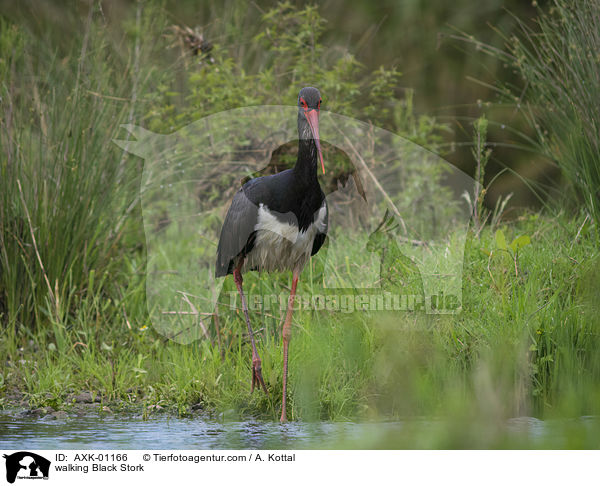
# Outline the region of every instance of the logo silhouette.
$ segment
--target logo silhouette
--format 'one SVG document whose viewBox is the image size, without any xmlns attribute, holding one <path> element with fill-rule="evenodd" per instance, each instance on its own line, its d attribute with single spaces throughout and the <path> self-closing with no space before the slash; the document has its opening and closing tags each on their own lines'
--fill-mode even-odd
<svg viewBox="0 0 600 486">
<path fill-rule="evenodd" d="M 434 314 L 456 314 L 461 311 L 464 250 L 472 212 L 460 195 L 473 190 L 474 180 L 445 160 L 410 140 L 364 122 L 321 110 L 319 140 L 340 155 L 338 167 L 353 175 L 324 188 L 328 208 L 327 251 L 318 253 L 324 269 L 317 276 L 324 289 L 374 289 L 381 294 L 386 290 L 381 286 L 390 280 L 381 276 L 382 269 L 387 270 L 392 257 L 409 267 L 422 286 L 417 292 L 423 312 Z M 239 184 L 251 174 L 261 174 L 272 161 L 279 164 L 294 151 L 283 151 L 277 159 L 272 156 L 285 145 L 298 143 L 298 106 L 242 107 L 211 115 L 164 136 L 132 125 L 122 126 L 130 133 L 125 140 L 113 140 L 121 149 L 145 159 L 141 178 L 140 197 L 148 257 L 146 287 L 147 305 L 154 329 L 166 337 L 185 344 L 209 335 L 210 320 L 215 315 L 224 279 L 218 277 L 214 259 L 220 236 L 220 218 L 226 214 Z M 253 220 L 241 218 L 233 251 L 240 250 L 254 230 Z M 273 234 L 288 242 L 285 234 L 278 230 Z M 279 230 L 295 226 L 292 219 Z M 369 242 L 369 236 L 375 232 L 381 232 Z M 363 251 L 353 251 L 360 245 Z"/>
<path fill-rule="evenodd" d="M 28 479 L 48 479 L 49 472 L 51 461 L 35 453 L 25 451 L 21 451 L 8 455 L 4 454 L 3 456 L 6 461 L 6 478 L 9 483 L 14 483 L 21 469 L 25 473 L 29 470 L 27 474 L 22 474 L 28 476 Z"/>
</svg>

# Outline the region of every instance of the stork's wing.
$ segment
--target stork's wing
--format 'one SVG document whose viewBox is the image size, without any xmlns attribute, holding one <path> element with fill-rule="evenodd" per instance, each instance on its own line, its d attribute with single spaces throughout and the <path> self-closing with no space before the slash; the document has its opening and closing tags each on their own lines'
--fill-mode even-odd
<svg viewBox="0 0 600 486">
<path fill-rule="evenodd" d="M 247 254 L 252 248 L 254 244 L 255 230 L 255 226 L 258 219 L 258 206 L 249 200 L 241 188 L 234 197 L 223 224 L 220 237 L 218 244 L 215 277 L 221 277 L 233 272 L 233 265 L 235 257 L 242 253 Z"/>
<path fill-rule="evenodd" d="M 328 207 L 325 199 L 325 203 L 326 211 L 324 221 L 324 228 L 317 232 L 314 239 L 311 254 L 311 256 L 315 255 L 320 249 L 324 243 L 327 235 L 328 227 Z"/>
</svg>

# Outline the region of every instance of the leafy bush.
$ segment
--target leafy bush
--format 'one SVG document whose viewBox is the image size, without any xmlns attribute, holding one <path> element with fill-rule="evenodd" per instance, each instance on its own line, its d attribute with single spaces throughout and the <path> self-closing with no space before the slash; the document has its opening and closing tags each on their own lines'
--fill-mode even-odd
<svg viewBox="0 0 600 486">
<path fill-rule="evenodd" d="M 299 9 L 284 1 L 264 14 L 256 36 L 244 40 L 260 46 L 261 55 L 257 72 L 251 73 L 246 70 L 246 59 L 234 57 L 228 45 L 215 44 L 211 54 L 212 62 L 196 62 L 187 73 L 184 96 L 175 89 L 176 79 L 159 87 L 146 118 L 148 128 L 153 131 L 171 132 L 197 119 L 213 113 L 245 106 L 260 105 L 295 105 L 299 88 L 308 85 L 318 86 L 324 97 L 323 109 L 378 124 L 434 151 L 440 150 L 441 133 L 446 127 L 425 116 L 416 116 L 413 111 L 411 92 L 402 97 L 398 84 L 401 73 L 395 68 L 382 67 L 372 72 L 366 71 L 353 55 L 334 46 L 323 46 L 322 39 L 326 24 L 314 5 Z"/>
<path fill-rule="evenodd" d="M 299 8 L 283 1 L 263 14 L 262 23 L 242 36 L 240 42 L 249 42 L 258 50 L 250 70 L 247 65 L 251 62 L 242 57 L 235 57 L 238 51 L 228 45 L 215 43 L 209 55 L 200 56 L 191 49 L 186 52 L 183 87 L 179 76 L 172 75 L 170 80 L 161 85 L 152 97 L 145 123 L 150 130 L 165 133 L 172 133 L 200 118 L 239 107 L 270 105 L 295 105 L 299 88 L 312 85 L 319 88 L 323 96 L 323 109 L 384 128 L 434 152 L 441 151 L 442 134 L 449 129 L 429 116 L 419 116 L 414 113 L 412 91 L 403 92 L 399 87 L 400 73 L 396 67 L 383 67 L 369 71 L 344 49 L 323 43 L 327 24 L 315 6 Z M 441 211 L 448 208 L 449 195 L 436 184 L 444 177 L 440 163 L 437 167 L 422 162 L 422 158 L 399 156 L 400 147 L 391 147 L 385 167 L 385 176 L 399 178 L 399 174 L 416 173 L 412 178 L 405 177 L 402 182 L 402 201 L 396 201 L 399 208 L 409 208 L 410 212 Z M 211 186 L 202 190 L 205 211 L 228 202 L 239 185 L 227 161 L 221 161 L 210 176 Z M 326 194 L 333 192 L 347 181 L 350 173 L 354 172 L 349 156 L 325 141 L 323 145 L 324 156 L 327 161 L 327 174 L 319 178 Z M 267 168 L 248 177 L 277 172 L 295 164 L 297 142 L 291 141 L 275 151 Z M 413 203 L 416 199 L 426 201 L 427 208 L 416 207 Z M 253 147 L 243 147 L 251 152 Z"/>
</svg>

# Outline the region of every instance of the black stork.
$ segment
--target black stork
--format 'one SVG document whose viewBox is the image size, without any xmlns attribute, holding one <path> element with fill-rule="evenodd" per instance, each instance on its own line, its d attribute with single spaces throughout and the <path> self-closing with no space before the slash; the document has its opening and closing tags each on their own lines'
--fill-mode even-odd
<svg viewBox="0 0 600 486">
<path fill-rule="evenodd" d="M 252 376 L 251 393 L 257 384 L 268 394 L 261 372 L 261 361 L 257 351 L 242 285 L 242 272 L 252 270 L 269 272 L 278 271 L 292 271 L 293 276 L 287 311 L 282 331 L 284 360 L 283 367 L 283 386 L 281 422 L 286 422 L 286 404 L 288 357 L 293 308 L 298 279 L 303 267 L 312 255 L 316 254 L 324 243 L 328 226 L 328 211 L 325 197 L 317 179 L 317 165 L 319 160 L 324 174 L 325 172 L 319 137 L 319 112 L 322 100 L 319 91 L 312 87 L 304 87 L 298 95 L 298 126 L 299 144 L 297 161 L 294 167 L 276 174 L 255 178 L 246 182 L 233 198 L 222 228 L 217 251 L 216 272 L 217 277 L 233 274 L 240 297 L 252 347 Z"/>
</svg>

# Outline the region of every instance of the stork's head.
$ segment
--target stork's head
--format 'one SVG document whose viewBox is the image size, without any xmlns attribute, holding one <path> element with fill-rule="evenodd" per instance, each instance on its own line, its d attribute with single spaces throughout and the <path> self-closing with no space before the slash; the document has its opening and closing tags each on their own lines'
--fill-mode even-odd
<svg viewBox="0 0 600 486">
<path fill-rule="evenodd" d="M 313 87 L 305 87 L 300 92 L 298 97 L 299 123 L 299 129 L 305 120 L 310 130 L 310 134 L 314 140 L 323 171 L 325 173 L 323 158 L 320 145 L 319 132 L 319 113 L 322 101 L 322 100 L 319 90 Z"/>
</svg>

